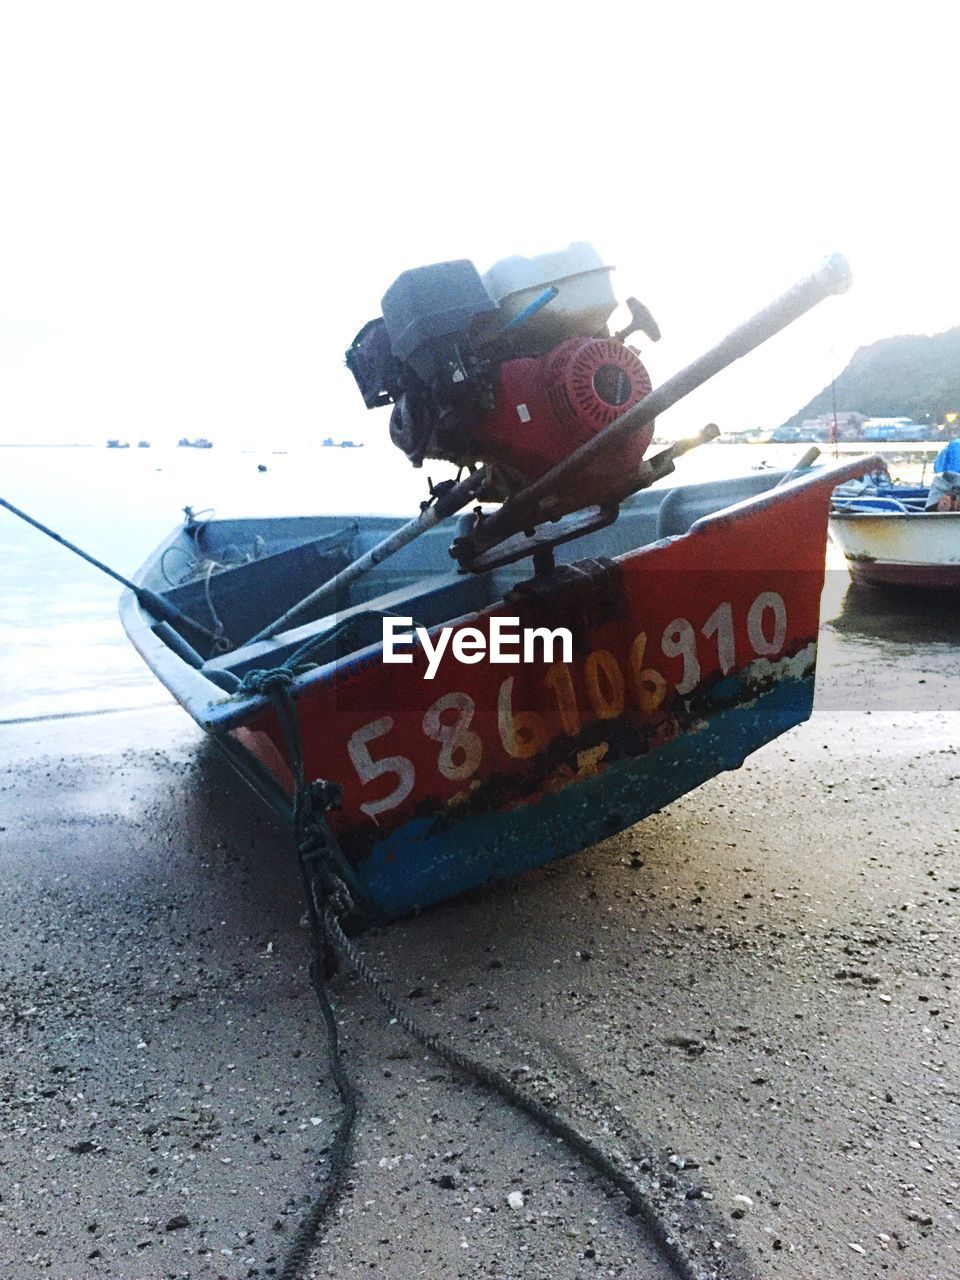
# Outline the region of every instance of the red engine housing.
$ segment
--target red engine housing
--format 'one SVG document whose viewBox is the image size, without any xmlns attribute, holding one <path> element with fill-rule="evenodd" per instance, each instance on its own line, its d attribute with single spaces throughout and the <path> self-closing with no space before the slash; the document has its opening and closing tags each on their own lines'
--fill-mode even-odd
<svg viewBox="0 0 960 1280">
<path fill-rule="evenodd" d="M 483 454 L 535 478 L 543 474 L 648 394 L 652 385 L 646 369 L 635 352 L 614 338 L 572 338 L 561 343 L 544 357 L 509 360 L 500 367 L 493 410 L 480 418 L 474 434 Z M 648 424 L 624 444 L 614 447 L 591 465 L 582 476 L 591 489 L 602 491 L 605 484 L 623 478 L 624 472 L 638 466 L 654 435 L 654 423 Z"/>
</svg>

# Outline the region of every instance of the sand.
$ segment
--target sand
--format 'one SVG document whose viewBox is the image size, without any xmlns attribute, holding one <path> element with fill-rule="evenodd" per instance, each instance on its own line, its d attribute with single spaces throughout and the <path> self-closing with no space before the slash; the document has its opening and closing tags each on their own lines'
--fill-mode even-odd
<svg viewBox="0 0 960 1280">
<path fill-rule="evenodd" d="M 765 1276 L 952 1277 L 960 1273 L 957 1073 L 960 729 L 956 608 L 907 606 L 830 583 L 814 718 L 640 826 L 561 863 L 363 936 L 366 955 L 427 1025 L 511 1072 L 613 1148 L 650 1159 L 649 1175 L 690 1190 L 689 1238 L 702 1252 L 712 1239 L 743 1250 L 745 1271 Z M 0 992 L 0 1276 L 250 1278 L 273 1274 L 302 1210 L 336 1110 L 306 966 L 308 941 L 289 839 L 179 710 L 174 708 L 4 727 L 0 741 L 0 916 L 5 946 Z M 558 1144 L 427 1057 L 395 1028 L 354 977 L 342 973 L 332 983 L 347 1052 L 364 1097 L 347 1194 L 321 1237 L 308 1274 L 341 1277 L 664 1277 L 670 1274 L 637 1217 Z"/>
</svg>

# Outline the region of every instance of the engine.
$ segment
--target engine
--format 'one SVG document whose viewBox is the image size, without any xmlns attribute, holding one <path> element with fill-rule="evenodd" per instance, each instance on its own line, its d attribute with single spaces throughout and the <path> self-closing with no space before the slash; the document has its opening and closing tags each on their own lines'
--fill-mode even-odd
<svg viewBox="0 0 960 1280">
<path fill-rule="evenodd" d="M 655 341 L 660 334 L 648 310 L 629 298 L 633 322 L 613 337 L 606 326 L 616 306 L 608 268 L 590 245 L 579 243 L 557 253 L 503 260 L 482 276 L 468 260 L 456 260 L 403 272 L 382 298 L 382 315 L 362 328 L 345 356 L 368 408 L 391 404 L 390 436 L 416 467 L 431 457 L 463 466 L 485 463 L 489 479 L 481 496 L 500 501 L 547 471 L 645 396 L 652 384 L 639 355 L 624 339 L 639 328 Z M 652 422 L 622 445 L 610 449 L 582 473 L 576 490 L 587 506 L 638 466 L 654 434 Z"/>
</svg>

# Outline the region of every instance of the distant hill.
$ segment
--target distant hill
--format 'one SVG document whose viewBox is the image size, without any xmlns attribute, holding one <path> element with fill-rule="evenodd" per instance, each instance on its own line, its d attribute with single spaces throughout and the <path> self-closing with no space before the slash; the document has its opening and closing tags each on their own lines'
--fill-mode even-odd
<svg viewBox="0 0 960 1280">
<path fill-rule="evenodd" d="M 871 417 L 907 416 L 918 422 L 928 421 L 933 425 L 942 422 L 946 413 L 960 411 L 960 330 L 960 326 L 935 335 L 912 335 L 886 338 L 857 350 L 848 365 L 836 379 L 836 406 L 838 410 L 858 411 Z M 832 392 L 829 384 L 783 425 L 796 427 L 805 419 L 831 412 Z"/>
</svg>

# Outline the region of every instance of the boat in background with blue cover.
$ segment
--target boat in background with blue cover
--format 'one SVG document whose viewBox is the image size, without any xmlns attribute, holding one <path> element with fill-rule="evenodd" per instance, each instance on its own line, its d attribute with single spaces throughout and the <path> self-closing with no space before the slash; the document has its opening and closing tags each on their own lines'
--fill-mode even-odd
<svg viewBox="0 0 960 1280">
<path fill-rule="evenodd" d="M 935 459 L 933 479 L 929 487 L 893 484 L 885 473 L 840 488 L 834 497 L 830 515 L 830 534 L 843 551 L 852 580 L 864 585 L 956 591 L 960 586 L 960 439 L 949 442 Z"/>
</svg>

